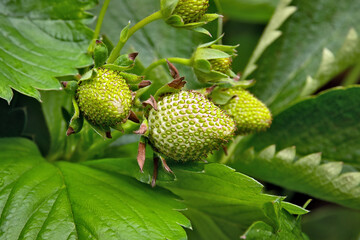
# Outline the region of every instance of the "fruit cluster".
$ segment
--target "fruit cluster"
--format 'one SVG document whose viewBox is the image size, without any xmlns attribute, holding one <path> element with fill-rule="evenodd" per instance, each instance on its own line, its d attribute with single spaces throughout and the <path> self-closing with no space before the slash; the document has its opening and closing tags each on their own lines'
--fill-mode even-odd
<svg viewBox="0 0 360 240">
<path fill-rule="evenodd" d="M 142 136 L 139 144 L 138 161 L 141 171 L 145 160 L 145 145 L 150 143 L 157 157 L 162 160 L 165 168 L 171 171 L 166 164 L 165 159 L 170 159 L 178 161 L 204 160 L 208 155 L 222 147 L 236 135 L 243 135 L 267 129 L 271 123 L 272 117 L 270 111 L 264 104 L 245 89 L 249 85 L 249 81 L 239 81 L 239 77 L 231 71 L 232 58 L 236 55 L 236 46 L 228 46 L 215 44 L 219 39 L 199 46 L 189 61 L 199 81 L 212 87 L 196 90 L 183 90 L 185 82 L 174 65 L 168 62 L 169 69 L 174 80 L 159 89 L 146 101 L 141 101 L 140 96 L 148 89 L 151 82 L 143 77 L 129 72 L 134 66 L 137 53 L 121 55 L 114 61 L 110 61 L 107 45 L 100 41 L 96 41 L 93 52 L 94 62 L 94 67 L 87 72 L 76 82 L 67 82 L 63 83 L 65 89 L 72 93 L 75 112 L 69 123 L 68 135 L 79 132 L 82 128 L 84 119 L 104 138 L 111 138 L 111 129 L 123 130 L 123 125 L 129 120 L 141 124 L 139 130 L 134 132 Z M 182 23 L 175 26 L 198 26 L 203 19 L 212 19 L 206 12 L 209 4 L 209 0 L 164 0 L 162 10 L 165 20 L 174 24 L 176 19 Z"/>
</svg>

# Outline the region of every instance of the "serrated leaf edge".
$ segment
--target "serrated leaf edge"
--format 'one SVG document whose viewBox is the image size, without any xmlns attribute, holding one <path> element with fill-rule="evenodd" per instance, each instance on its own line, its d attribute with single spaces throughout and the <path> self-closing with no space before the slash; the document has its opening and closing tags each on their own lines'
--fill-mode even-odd
<svg viewBox="0 0 360 240">
<path fill-rule="evenodd" d="M 265 29 L 247 65 L 241 78 L 243 81 L 253 72 L 254 72 L 257 67 L 256 63 L 257 61 L 268 46 L 270 46 L 275 40 L 281 36 L 282 32 L 278 30 L 281 25 L 298 9 L 294 6 L 290 6 L 291 0 L 281 0 L 278 5 L 269 23 Z"/>
<path fill-rule="evenodd" d="M 360 55 L 360 38 L 358 33 L 354 28 L 350 28 L 346 37 L 342 45 L 335 55 L 329 48 L 324 48 L 322 54 L 322 58 L 318 69 L 314 76 L 307 76 L 305 84 L 300 95 L 300 97 L 306 96 L 313 93 L 335 75 L 344 70 L 348 67 L 352 65 L 357 60 Z"/>
<path fill-rule="evenodd" d="M 314 153 L 304 156 L 296 156 L 296 146 L 289 147 L 278 151 L 276 151 L 276 145 L 271 145 L 257 152 L 252 148 L 245 150 L 243 156 L 247 159 L 240 159 L 244 164 L 248 164 L 253 161 L 266 162 L 269 164 L 279 164 L 279 169 L 280 173 L 272 173 L 275 175 L 281 175 L 281 167 L 285 166 L 284 171 L 289 171 L 289 168 L 296 172 L 301 172 L 301 174 L 296 175 L 291 179 L 284 179 L 280 180 L 269 177 L 253 174 L 249 174 L 261 179 L 281 186 L 289 189 L 308 194 L 314 197 L 356 209 L 360 209 L 360 172 L 343 172 L 344 163 L 340 162 L 328 162 L 322 161 L 321 153 Z M 291 181 L 304 181 L 301 187 L 291 187 Z M 321 189 L 323 192 L 307 190 L 310 184 L 318 190 Z M 248 175 L 249 171 L 242 171 Z"/>
</svg>

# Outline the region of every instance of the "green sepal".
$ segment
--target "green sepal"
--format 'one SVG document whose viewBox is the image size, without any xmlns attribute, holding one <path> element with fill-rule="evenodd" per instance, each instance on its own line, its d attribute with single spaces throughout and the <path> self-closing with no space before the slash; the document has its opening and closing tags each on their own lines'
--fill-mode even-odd
<svg viewBox="0 0 360 240">
<path fill-rule="evenodd" d="M 180 15 L 172 14 L 174 15 L 169 15 L 165 20 L 166 23 L 174 27 L 179 28 L 183 28 L 191 30 L 205 34 L 211 36 L 211 34 L 205 29 L 200 27 L 214 20 L 220 16 L 221 15 L 215 14 L 205 14 L 199 21 L 185 24 L 183 20 Z"/>
<path fill-rule="evenodd" d="M 209 48 L 198 48 L 195 53 L 193 57 L 195 61 L 199 59 L 207 59 L 205 60 L 213 59 L 224 58 L 228 58 L 232 56 L 223 51 L 217 49 Z"/>
<path fill-rule="evenodd" d="M 210 73 L 211 71 L 211 65 L 209 61 L 205 59 L 198 59 L 193 62 L 193 68 L 196 70 L 198 70 L 205 73 Z"/>
<path fill-rule="evenodd" d="M 80 111 L 79 107 L 75 98 L 74 96 L 72 99 L 72 101 L 74 109 L 74 113 L 70 121 L 69 126 L 72 130 L 71 134 L 80 132 L 83 126 L 84 119 Z"/>
<path fill-rule="evenodd" d="M 243 80 L 241 81 L 232 81 L 230 85 L 221 85 L 216 87 L 209 95 L 213 102 L 218 105 L 225 105 L 236 95 L 232 94 L 229 94 L 228 92 L 228 88 L 233 87 L 237 88 L 241 88 L 245 89 L 250 87 L 254 85 L 256 81 L 252 80 Z"/>
<path fill-rule="evenodd" d="M 240 45 L 225 45 L 215 44 L 225 35 L 221 35 L 221 36 L 214 40 L 200 45 L 197 48 L 193 56 L 193 58 L 200 58 L 205 54 L 200 54 L 197 52 L 202 50 L 200 49 L 215 49 L 223 52 L 228 54 L 229 56 L 227 57 L 232 57 L 236 56 L 237 50 L 236 52 L 236 48 Z M 209 56 L 205 59 L 211 59 Z M 210 54 L 215 54 L 215 52 L 214 52 Z"/>
<path fill-rule="evenodd" d="M 224 52 L 232 56 L 236 56 L 236 48 L 240 46 L 240 44 L 234 45 L 219 45 L 213 44 L 215 45 L 211 45 L 212 50 L 213 49 L 216 49 Z"/>
<path fill-rule="evenodd" d="M 96 40 L 95 48 L 94 51 L 93 55 L 94 59 L 95 68 L 102 67 L 100 66 L 104 65 L 108 57 L 108 51 L 107 47 L 102 41 Z"/>
<path fill-rule="evenodd" d="M 226 73 L 226 74 L 232 78 L 236 78 L 237 77 L 237 73 L 236 75 L 231 69 L 228 69 Z"/>
<path fill-rule="evenodd" d="M 151 87 L 149 84 L 149 86 L 139 89 L 135 92 L 135 99 L 139 99 L 142 95 L 143 94 L 147 91 L 149 91 L 147 90 Z"/>
<path fill-rule="evenodd" d="M 130 27 L 131 22 L 129 21 L 127 25 L 128 26 L 125 26 L 122 30 L 120 34 L 120 39 L 118 39 L 122 42 L 126 42 L 128 38 L 128 34 Z"/>
<path fill-rule="evenodd" d="M 94 68 L 90 70 L 83 75 L 82 76 L 80 80 L 79 79 L 79 83 L 83 81 L 89 80 L 95 78 L 97 76 L 97 72 L 96 68 Z"/>
<path fill-rule="evenodd" d="M 228 94 L 223 88 L 217 87 L 211 92 L 210 97 L 215 104 L 220 105 L 224 105 L 228 103 L 235 95 Z"/>
<path fill-rule="evenodd" d="M 166 22 L 166 23 L 174 27 L 183 27 L 184 25 L 184 23 L 182 19 L 179 15 L 172 15 L 164 21 Z"/>
<path fill-rule="evenodd" d="M 129 84 L 131 85 L 135 84 L 139 84 L 143 79 L 144 81 L 144 76 L 140 76 L 130 73 L 123 72 L 119 72 L 119 76 L 120 75 L 124 78 L 128 85 Z"/>
<path fill-rule="evenodd" d="M 216 71 L 212 70 L 209 72 L 205 72 L 195 69 L 194 70 L 194 71 L 199 81 L 203 83 L 215 84 L 226 83 L 231 83 L 233 80 L 227 75 L 223 73 Z"/>
<path fill-rule="evenodd" d="M 167 94 L 180 92 L 185 84 L 187 82 L 183 81 L 183 78 L 178 78 L 167 84 L 158 89 L 155 94 L 154 97 L 156 101 L 159 101 L 162 97 L 163 96 Z"/>
<path fill-rule="evenodd" d="M 161 12 L 164 18 L 167 18 L 172 14 L 176 7 L 179 1 L 180 0 L 161 0 L 160 5 Z"/>
<path fill-rule="evenodd" d="M 129 87 L 131 91 L 138 91 L 144 88 L 148 89 L 148 88 L 151 84 L 145 87 L 141 86 L 143 87 L 140 86 L 141 82 L 140 83 L 132 84 L 128 84 Z"/>
<path fill-rule="evenodd" d="M 211 33 L 206 29 L 201 27 L 197 27 L 192 29 L 193 31 L 201 33 L 209 36 L 212 37 Z"/>
<path fill-rule="evenodd" d="M 78 85 L 77 81 L 67 81 L 65 85 L 65 83 L 63 83 L 63 88 L 66 92 L 70 94 L 74 94 L 76 92 Z"/>
<path fill-rule="evenodd" d="M 239 81 L 234 81 L 233 84 L 234 87 L 240 87 L 246 89 L 251 87 L 255 85 L 256 81 L 254 80 L 243 80 Z"/>
<path fill-rule="evenodd" d="M 112 70 L 121 72 L 124 71 L 132 69 L 127 67 L 121 66 L 120 66 L 113 64 L 107 64 L 103 65 L 104 68 Z"/>
<path fill-rule="evenodd" d="M 89 121 L 90 126 L 92 127 L 95 132 L 105 139 L 107 139 L 107 134 L 105 133 L 110 131 L 110 128 L 105 128 L 98 126 L 96 126 L 92 124 Z"/>
<path fill-rule="evenodd" d="M 205 24 L 209 22 L 213 21 L 219 18 L 220 17 L 222 16 L 220 15 L 215 13 L 212 13 L 208 14 L 204 14 L 200 20 L 198 21 L 200 22 L 204 22 Z"/>
<path fill-rule="evenodd" d="M 133 68 L 135 64 L 135 58 L 132 58 L 128 55 L 130 54 L 124 54 L 122 55 L 121 55 L 115 60 L 113 64 L 124 68 L 124 70 L 129 70 Z"/>
<path fill-rule="evenodd" d="M 205 43 L 202 44 L 197 47 L 198 48 L 205 48 L 210 47 L 215 44 L 221 39 L 223 38 L 224 34 L 221 35 L 216 39 L 212 41 Z"/>
<path fill-rule="evenodd" d="M 177 89 L 167 86 L 169 85 L 165 85 L 163 86 L 157 90 L 154 96 L 155 100 L 157 101 L 161 99 L 161 97 L 167 94 L 172 93 L 176 93 L 181 91 L 181 89 Z"/>
<path fill-rule="evenodd" d="M 77 117 L 75 117 L 73 116 L 70 121 L 69 128 L 70 126 L 73 130 L 75 134 L 76 133 L 80 132 L 83 126 L 84 118 L 82 114 L 81 114 Z"/>
</svg>

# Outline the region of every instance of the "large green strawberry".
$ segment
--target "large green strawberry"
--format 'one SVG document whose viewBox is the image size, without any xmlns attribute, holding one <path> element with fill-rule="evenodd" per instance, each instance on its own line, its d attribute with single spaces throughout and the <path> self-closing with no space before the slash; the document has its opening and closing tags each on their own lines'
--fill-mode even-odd
<svg viewBox="0 0 360 240">
<path fill-rule="evenodd" d="M 156 151 L 167 157 L 172 159 L 185 161 L 190 160 L 199 160 L 203 159 L 210 153 L 220 147 L 233 137 L 235 130 L 235 122 L 228 116 L 222 110 L 207 99 L 200 93 L 193 91 L 180 91 L 180 92 L 167 95 L 157 102 L 157 110 L 154 109 L 150 110 L 148 118 L 149 132 L 149 139 Z"/>
<path fill-rule="evenodd" d="M 207 10 L 209 6 L 209 0 L 179 0 L 179 1 L 173 13 L 174 14 L 179 15 L 183 20 L 185 24 L 199 21 L 205 13 Z"/>
<path fill-rule="evenodd" d="M 246 90 L 240 87 L 232 87 L 234 88 L 225 89 L 224 93 L 229 95 L 234 96 L 227 104 L 221 106 L 235 121 L 237 129 L 236 134 L 241 135 L 247 134 L 255 132 L 262 131 L 270 127 L 272 120 L 272 116 L 270 110 L 266 106 L 266 105 L 259 100 Z"/>
<path fill-rule="evenodd" d="M 129 117 L 132 100 L 131 92 L 124 78 L 120 75 L 118 71 L 102 68 L 98 68 L 96 77 L 86 80 L 80 82 L 76 94 L 76 99 L 81 112 L 87 120 L 92 124 L 100 127 L 104 129 L 107 129 L 111 127 L 115 128 L 119 124 L 125 121 Z"/>
</svg>

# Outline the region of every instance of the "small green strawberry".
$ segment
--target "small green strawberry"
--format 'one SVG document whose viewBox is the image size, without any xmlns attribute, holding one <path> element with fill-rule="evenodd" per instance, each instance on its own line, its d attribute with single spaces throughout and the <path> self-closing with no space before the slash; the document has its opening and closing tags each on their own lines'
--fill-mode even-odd
<svg viewBox="0 0 360 240">
<path fill-rule="evenodd" d="M 235 131 L 235 122 L 219 108 L 199 93 L 194 91 L 182 91 L 166 95 L 157 103 L 157 109 L 151 109 L 149 113 L 148 120 L 149 133 L 148 137 L 155 150 L 165 156 L 177 160 L 187 161 L 190 160 L 201 160 L 214 150 L 218 149 L 229 140 L 232 138 Z"/>
<path fill-rule="evenodd" d="M 116 128 L 118 125 L 127 120 L 129 115 L 132 102 L 131 92 L 125 80 L 118 71 L 102 68 L 98 68 L 96 77 L 86 80 L 80 82 L 76 94 L 76 99 L 81 112 L 87 121 L 91 123 L 92 125 L 97 126 L 103 129 Z"/>
<path fill-rule="evenodd" d="M 208 9 L 209 5 L 209 0 L 161 0 L 160 10 L 162 18 L 164 19 L 166 23 L 174 27 L 187 29 L 195 31 L 211 36 L 210 32 L 202 27 L 204 25 L 220 17 L 220 15 L 216 14 L 206 13 Z"/>
<path fill-rule="evenodd" d="M 220 85 L 231 84 L 233 83 L 233 79 L 236 75 L 231 69 L 232 60 L 236 55 L 236 49 L 238 46 L 223 45 L 215 44 L 220 40 L 222 36 L 215 40 L 198 46 L 194 52 L 191 59 L 191 65 L 193 68 L 198 80 L 203 83 L 213 84 Z"/>
<path fill-rule="evenodd" d="M 179 0 L 178 4 L 177 4 L 173 13 L 180 16 L 185 24 L 190 23 L 197 22 L 203 17 L 209 6 L 209 0 Z"/>
<path fill-rule="evenodd" d="M 270 110 L 259 100 L 246 90 L 240 87 L 235 87 L 223 90 L 223 93 L 233 96 L 226 104 L 220 107 L 235 120 L 236 125 L 237 129 L 236 134 L 241 135 L 262 131 L 270 127 L 272 120 L 272 116 Z"/>
<path fill-rule="evenodd" d="M 211 70 L 217 71 L 222 73 L 227 74 L 229 69 L 231 68 L 232 60 L 232 58 L 230 57 L 226 58 L 224 58 L 210 59 L 209 61 L 211 65 Z"/>
</svg>

